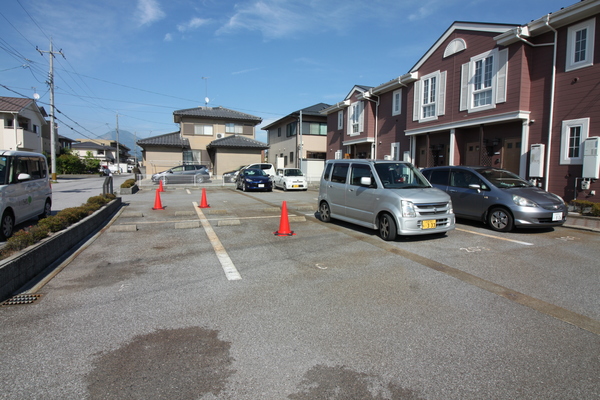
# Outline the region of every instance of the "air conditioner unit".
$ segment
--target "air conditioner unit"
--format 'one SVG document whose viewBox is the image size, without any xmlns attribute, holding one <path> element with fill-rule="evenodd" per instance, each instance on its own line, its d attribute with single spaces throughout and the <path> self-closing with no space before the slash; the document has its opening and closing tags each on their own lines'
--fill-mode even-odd
<svg viewBox="0 0 600 400">
<path fill-rule="evenodd" d="M 219 139 L 224 137 L 224 134 L 223 133 L 219 133 L 216 135 L 217 139 Z"/>
</svg>

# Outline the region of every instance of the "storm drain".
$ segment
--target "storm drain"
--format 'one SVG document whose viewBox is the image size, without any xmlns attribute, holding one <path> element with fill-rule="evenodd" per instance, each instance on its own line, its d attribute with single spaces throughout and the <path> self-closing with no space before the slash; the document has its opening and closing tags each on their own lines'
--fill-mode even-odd
<svg viewBox="0 0 600 400">
<path fill-rule="evenodd" d="M 41 294 L 21 294 L 13 297 L 1 303 L 0 302 L 0 306 L 19 305 L 32 304 L 42 296 Z"/>
</svg>

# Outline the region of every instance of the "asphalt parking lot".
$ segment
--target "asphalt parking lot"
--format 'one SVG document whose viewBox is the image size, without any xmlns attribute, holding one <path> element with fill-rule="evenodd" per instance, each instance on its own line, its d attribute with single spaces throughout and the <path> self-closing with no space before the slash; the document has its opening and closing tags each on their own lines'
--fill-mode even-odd
<svg viewBox="0 0 600 400">
<path fill-rule="evenodd" d="M 600 398 L 600 350 L 599 233 L 564 228 L 496 233 L 479 224 L 460 224 L 445 237 L 411 237 L 385 243 L 372 231 L 343 223 L 324 224 L 315 218 L 317 192 L 245 193 L 228 188 L 209 187 L 205 192 L 209 208 L 202 208 L 200 189 L 169 189 L 160 195 L 161 210 L 156 210 L 156 192 L 148 188 L 123 199 L 126 205 L 110 225 L 71 262 L 38 290 L 42 297 L 32 305 L 1 308 L 0 348 L 3 356 L 0 398 L 69 398 L 318 399 L 531 399 Z M 274 236 L 282 224 L 282 201 L 286 201 L 291 236 Z"/>
</svg>

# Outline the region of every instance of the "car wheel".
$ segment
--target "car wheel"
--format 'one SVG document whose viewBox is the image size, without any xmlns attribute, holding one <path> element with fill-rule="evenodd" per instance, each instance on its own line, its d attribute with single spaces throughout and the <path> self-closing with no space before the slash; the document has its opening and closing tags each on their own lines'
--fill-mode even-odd
<svg viewBox="0 0 600 400">
<path fill-rule="evenodd" d="M 396 239 L 397 233 L 397 229 L 396 224 L 393 218 L 390 214 L 385 213 L 380 216 L 378 226 L 380 237 L 385 241 L 392 241 Z"/>
<path fill-rule="evenodd" d="M 284 181 L 282 188 L 283 186 L 283 191 L 287 191 L 288 190 L 285 182 Z"/>
<path fill-rule="evenodd" d="M 247 192 L 247 187 L 245 182 L 243 183 L 242 184 L 242 190 L 243 192 Z"/>
<path fill-rule="evenodd" d="M 204 176 L 200 175 L 199 175 L 196 180 L 198 184 L 199 183 L 204 183 Z"/>
<path fill-rule="evenodd" d="M 323 222 L 330 222 L 331 220 L 331 214 L 330 209 L 328 203 L 324 201 L 320 204 L 319 209 L 320 220 Z"/>
<path fill-rule="evenodd" d="M 487 222 L 491 229 L 501 232 L 507 232 L 512 230 L 514 225 L 514 221 L 512 215 L 506 209 L 497 207 L 493 209 L 488 213 Z"/>
<path fill-rule="evenodd" d="M 48 198 L 45 203 L 45 205 L 43 213 L 38 216 L 38 219 L 42 219 L 47 217 L 51 215 L 51 202 Z"/>
<path fill-rule="evenodd" d="M 14 228 L 14 217 L 10 211 L 4 213 L 0 222 L 0 239 L 5 240 L 12 236 Z"/>
</svg>

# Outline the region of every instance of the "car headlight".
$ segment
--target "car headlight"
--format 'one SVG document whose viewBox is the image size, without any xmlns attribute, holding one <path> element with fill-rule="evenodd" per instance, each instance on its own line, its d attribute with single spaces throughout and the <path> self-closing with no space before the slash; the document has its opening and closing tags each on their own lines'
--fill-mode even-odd
<svg viewBox="0 0 600 400">
<path fill-rule="evenodd" d="M 512 198 L 513 201 L 516 205 L 526 207 L 538 207 L 538 205 L 534 202 L 528 199 L 521 196 L 515 195 L 513 195 Z"/>
<path fill-rule="evenodd" d="M 248 178 L 245 178 L 245 181 L 248 183 L 252 183 L 252 179 Z"/>
<path fill-rule="evenodd" d="M 403 200 L 401 201 L 402 215 L 404 217 L 416 217 L 416 213 L 414 203 L 410 201 Z"/>
<path fill-rule="evenodd" d="M 453 208 L 452 201 L 449 201 L 448 204 L 448 214 L 453 214 Z"/>
</svg>

